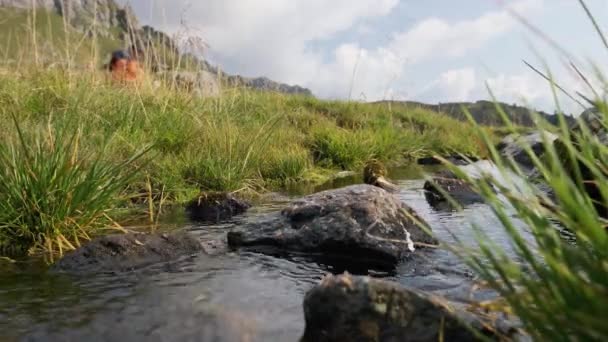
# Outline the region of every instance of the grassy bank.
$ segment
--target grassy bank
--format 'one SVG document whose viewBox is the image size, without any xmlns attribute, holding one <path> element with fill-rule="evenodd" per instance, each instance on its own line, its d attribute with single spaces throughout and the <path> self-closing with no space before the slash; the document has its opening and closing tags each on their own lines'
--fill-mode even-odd
<svg viewBox="0 0 608 342">
<path fill-rule="evenodd" d="M 121 165 L 121 171 L 128 175 L 128 182 L 116 193 L 115 200 L 78 209 L 82 214 L 90 210 L 104 211 L 146 202 L 182 203 L 193 198 L 200 190 L 243 191 L 259 192 L 296 182 L 319 182 L 338 170 L 357 170 L 368 158 L 377 158 L 390 164 L 412 162 L 415 158 L 436 153 L 453 153 L 482 154 L 481 145 L 471 138 L 473 132 L 470 126 L 439 114 L 419 109 L 407 110 L 392 110 L 387 106 L 322 100 L 265 92 L 257 92 L 240 89 L 227 89 L 217 98 L 198 98 L 186 92 L 169 89 L 148 80 L 139 87 L 121 87 L 107 83 L 103 73 L 56 70 L 44 70 L 34 68 L 18 73 L 4 69 L 0 75 L 0 137 L 3 146 L 19 151 L 26 140 L 26 149 L 41 149 L 40 162 L 49 164 L 40 167 L 58 167 L 49 162 L 59 153 L 66 152 L 54 146 L 70 143 L 64 139 L 78 132 L 78 148 L 72 148 L 68 159 L 78 160 L 80 169 L 85 171 L 92 165 Z M 28 210 L 26 202 L 15 202 L 14 215 L 26 208 L 25 215 L 41 215 L 40 210 Z M 30 178 L 32 182 L 52 182 L 56 174 L 50 173 Z M 151 148 L 142 158 L 124 163 L 147 146 Z M 24 186 L 9 177 L 4 178 L 6 188 Z M 17 159 L 12 166 L 6 160 L 0 168 L 9 170 L 22 162 Z M 0 244 L 9 245 L 15 241 L 0 239 Z M 28 152 L 23 152 L 15 158 L 27 158 Z M 30 141 L 53 141 L 53 143 L 37 144 Z M 48 184 L 44 191 L 53 191 L 53 186 Z M 20 127 L 23 137 L 19 136 L 16 124 Z M 58 197 L 53 200 L 60 203 L 64 199 Z M 3 221 L 10 221 L 12 217 L 3 217 Z M 67 216 L 79 216 L 75 211 Z"/>
</svg>

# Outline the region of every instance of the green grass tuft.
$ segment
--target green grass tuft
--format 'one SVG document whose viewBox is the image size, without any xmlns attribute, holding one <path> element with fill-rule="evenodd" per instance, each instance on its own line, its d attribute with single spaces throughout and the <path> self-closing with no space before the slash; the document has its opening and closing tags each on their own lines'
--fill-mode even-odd
<svg viewBox="0 0 608 342">
<path fill-rule="evenodd" d="M 478 236 L 476 249 L 459 243 L 452 248 L 475 270 L 479 277 L 499 293 L 507 304 L 507 310 L 521 319 L 527 332 L 537 341 L 604 341 L 608 335 L 608 327 L 605 323 L 608 311 L 608 141 L 599 132 L 608 130 L 608 107 L 603 100 L 597 99 L 598 119 L 594 131 L 582 121 L 578 129 L 568 128 L 562 116 L 559 130 L 539 120 L 538 129 L 552 131 L 558 135 L 558 141 L 543 141 L 545 153 L 539 158 L 528 145 L 523 146 L 534 163 L 537 173 L 531 176 L 513 161 L 500 155 L 494 146 L 494 140 L 480 127 L 477 134 L 482 138 L 501 174 L 502 182 L 489 176 L 474 180 L 454 166 L 453 169 L 460 177 L 473 184 L 500 220 L 507 235 L 515 257 L 509 255 L 481 229 L 476 227 Z M 509 131 L 517 133 L 517 127 L 508 124 Z"/>
<path fill-rule="evenodd" d="M 15 122 L 16 137 L 0 145 L 0 251 L 5 254 L 19 254 L 35 249 L 45 250 L 50 256 L 78 247 L 81 241 L 88 240 L 92 234 L 108 227 L 112 220 L 113 211 L 119 206 L 122 192 L 133 178 L 136 173 L 128 167 L 146 151 L 137 152 L 129 159 L 115 163 L 109 163 L 96 156 L 81 150 L 80 141 L 84 138 L 79 130 L 73 132 L 57 131 L 50 128 L 47 132 L 23 132 L 17 122 Z"/>
</svg>

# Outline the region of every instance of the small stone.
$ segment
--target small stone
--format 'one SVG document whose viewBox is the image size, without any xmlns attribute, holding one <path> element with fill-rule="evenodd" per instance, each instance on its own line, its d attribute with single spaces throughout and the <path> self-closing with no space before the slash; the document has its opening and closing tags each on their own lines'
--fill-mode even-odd
<svg viewBox="0 0 608 342">
<path fill-rule="evenodd" d="M 233 216 L 241 214 L 247 211 L 251 206 L 249 203 L 237 198 L 231 193 L 219 192 L 202 192 L 199 196 L 188 203 L 186 209 L 191 219 L 196 221 L 216 223 L 225 220 L 232 218 Z"/>
</svg>

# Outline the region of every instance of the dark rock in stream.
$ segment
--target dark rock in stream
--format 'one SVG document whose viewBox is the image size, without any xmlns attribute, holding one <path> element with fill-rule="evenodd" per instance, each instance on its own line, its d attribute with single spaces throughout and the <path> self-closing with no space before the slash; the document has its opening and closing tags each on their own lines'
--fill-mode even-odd
<svg viewBox="0 0 608 342">
<path fill-rule="evenodd" d="M 545 149 L 543 141 L 543 134 L 549 143 L 551 143 L 558 137 L 550 132 L 537 131 L 526 135 L 512 134 L 505 137 L 497 146 L 498 151 L 506 158 L 511 158 L 521 166 L 528 170 L 535 168 L 533 162 L 530 156 L 522 146 L 529 146 L 534 154 L 539 157 L 544 153 Z"/>
<path fill-rule="evenodd" d="M 127 271 L 156 263 L 170 261 L 183 256 L 203 253 L 203 247 L 197 239 L 186 232 L 181 231 L 167 234 L 150 234 L 136 233 L 109 235 L 94 239 L 76 250 L 67 254 L 52 266 L 52 270 L 72 273 L 103 272 L 112 272 Z"/>
<path fill-rule="evenodd" d="M 554 142 L 554 146 L 568 176 L 574 180 L 580 174 L 583 189 L 593 201 L 596 210 L 601 217 L 608 218 L 608 199 L 603 196 L 601 188 L 605 181 L 604 180 L 608 175 L 606 162 L 606 155 L 605 150 L 596 147 L 590 149 L 592 154 L 595 159 L 598 170 L 602 173 L 602 177 L 597 177 L 581 158 L 572 159 L 564 141 L 557 138 Z M 574 149 L 580 152 L 583 150 L 582 146 L 592 146 L 586 140 L 594 137 L 601 145 L 608 146 L 608 130 L 605 125 L 604 114 L 597 108 L 590 108 L 581 113 L 576 123 L 570 127 L 572 143 Z M 584 131 L 588 131 L 591 137 L 584 138 Z M 585 129 L 580 125 L 584 125 Z"/>
<path fill-rule="evenodd" d="M 435 244 L 436 240 L 416 225 L 415 221 L 425 224 L 423 220 L 412 210 L 388 192 L 380 188 L 368 185 L 356 185 L 322 192 L 293 201 L 280 212 L 271 214 L 228 233 L 228 243 L 232 248 L 245 247 L 264 252 L 289 251 L 316 253 L 326 256 L 343 256 L 392 266 L 412 253 L 417 246 Z"/>
<path fill-rule="evenodd" d="M 436 208 L 442 208 L 442 205 L 448 205 L 448 200 L 439 189 L 441 189 L 447 193 L 455 201 L 463 206 L 483 202 L 483 198 L 472 188 L 472 186 L 463 180 L 459 179 L 453 172 L 447 170 L 436 173 L 431 181 L 428 181 L 424 183 L 425 196 L 430 205 Z"/>
<path fill-rule="evenodd" d="M 251 206 L 249 203 L 237 198 L 231 193 L 213 192 L 201 193 L 198 197 L 187 204 L 186 209 L 191 219 L 195 221 L 215 223 L 232 218 L 233 216 L 241 214 L 247 211 Z"/>
<path fill-rule="evenodd" d="M 377 341 L 389 342 L 396 341 L 478 341 L 483 337 L 497 340 L 503 337 L 512 337 L 518 333 L 514 325 L 497 328 L 484 319 L 461 309 L 457 309 L 444 299 L 426 294 L 417 290 L 406 288 L 394 283 L 367 277 L 355 277 L 345 274 L 338 276 L 330 276 L 323 279 L 321 283 L 306 294 L 304 301 L 304 310 L 306 326 L 301 342 L 319 342 L 352 341 L 368 342 Z"/>
</svg>

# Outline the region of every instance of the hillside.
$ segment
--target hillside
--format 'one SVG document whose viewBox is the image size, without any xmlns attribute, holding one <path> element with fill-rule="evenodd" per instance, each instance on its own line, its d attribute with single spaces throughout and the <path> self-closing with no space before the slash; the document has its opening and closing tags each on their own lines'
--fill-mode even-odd
<svg viewBox="0 0 608 342">
<path fill-rule="evenodd" d="M 145 54 L 151 70 L 207 70 L 220 77 L 224 83 L 233 86 L 242 86 L 255 89 L 312 96 L 312 92 L 305 88 L 275 82 L 264 77 L 250 78 L 227 74 L 204 60 L 191 54 L 181 53 L 177 43 L 167 34 L 148 26 L 141 26 L 130 6 L 121 6 L 113 0 L 35 0 L 36 10 L 32 10 L 32 0 L 0 0 L 0 52 L 4 58 L 4 63 L 10 65 L 19 65 L 30 62 L 42 63 L 42 65 L 54 65 L 68 62 L 72 67 L 103 66 L 112 51 L 132 45 L 137 45 Z"/>
<path fill-rule="evenodd" d="M 490 126 L 503 126 L 503 121 L 496 109 L 496 104 L 491 101 L 482 100 L 475 102 L 460 102 L 433 104 L 428 104 L 412 101 L 381 101 L 375 103 L 380 103 L 385 104 L 389 103 L 394 106 L 400 106 L 417 108 L 421 108 L 445 114 L 451 117 L 462 121 L 466 120 L 466 116 L 463 107 L 469 111 L 477 123 Z M 529 108 L 513 104 L 513 105 L 499 102 L 499 104 L 514 124 L 527 127 L 534 127 L 535 125 Z M 551 124 L 558 125 L 558 116 L 540 111 L 536 112 Z M 575 119 L 570 116 L 566 116 L 566 120 L 572 123 Z"/>
<path fill-rule="evenodd" d="M 134 44 L 145 52 L 149 68 L 154 71 L 181 70 L 193 71 L 202 70 L 210 72 L 228 86 L 238 86 L 260 90 L 269 90 L 283 93 L 313 96 L 311 90 L 295 85 L 289 85 L 276 82 L 265 77 L 248 78 L 243 76 L 226 74 L 223 70 L 192 54 L 180 52 L 178 45 L 171 36 L 150 26 L 142 26 L 129 6 L 122 7 L 113 0 L 36 0 L 37 11 L 31 11 L 31 0 L 0 0 L 0 52 L 4 58 L 4 63 L 17 65 L 24 62 L 35 60 L 45 65 L 53 65 L 68 62 L 72 67 L 93 66 L 99 68 L 105 64 L 111 51 Z M 467 108 L 478 123 L 491 126 L 502 126 L 503 122 L 496 110 L 493 102 L 487 101 L 428 104 L 411 101 L 398 102 L 390 101 L 393 106 L 418 107 L 442 113 L 462 121 L 465 117 L 462 107 Z M 527 107 L 500 103 L 514 123 L 522 126 L 533 127 L 534 123 Z M 539 111 L 539 114 L 553 124 L 557 124 L 557 116 Z M 376 103 L 389 103 L 389 100 Z"/>
</svg>

